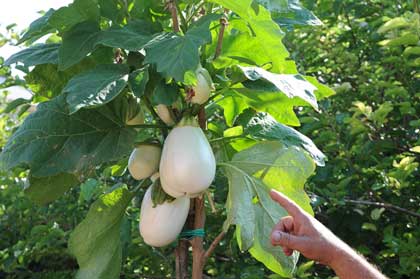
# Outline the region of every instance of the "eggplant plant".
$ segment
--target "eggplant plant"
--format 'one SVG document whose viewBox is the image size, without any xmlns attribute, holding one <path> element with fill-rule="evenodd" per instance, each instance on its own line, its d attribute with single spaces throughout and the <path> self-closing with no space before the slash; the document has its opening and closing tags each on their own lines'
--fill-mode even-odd
<svg viewBox="0 0 420 279">
<path fill-rule="evenodd" d="M 80 265 L 76 278 L 119 278 L 122 261 L 121 227 L 128 207 L 133 206 L 132 199 L 145 192 L 141 208 L 140 231 L 146 244 L 160 246 L 175 242 L 177 259 L 176 278 L 187 278 L 189 269 L 186 255 L 192 245 L 192 279 L 202 278 L 206 262 L 231 227 L 241 250 L 246 251 L 272 271 L 284 277 L 292 277 L 299 255 L 296 251 L 290 258 L 269 243 L 270 232 L 275 223 L 288 213 L 269 198 L 269 189 L 275 189 L 284 193 L 312 214 L 310 201 L 304 190 L 305 180 L 314 173 L 316 165 L 323 166 L 326 158 L 310 139 L 293 128 L 301 125 L 297 116 L 300 107 L 311 106 L 318 111 L 317 101 L 335 93 L 314 78 L 300 74 L 282 42 L 284 32 L 294 24 L 320 24 L 319 20 L 297 1 L 227 0 L 123 0 L 76 0 L 71 4 L 57 10 L 51 9 L 31 24 L 18 43 L 28 46 L 10 57 L 4 64 L 17 64 L 28 73 L 25 78 L 28 87 L 33 93 L 32 103 L 37 105 L 36 111 L 30 113 L 9 139 L 0 156 L 1 168 L 23 167 L 29 171 L 27 195 L 39 204 L 44 205 L 58 198 L 71 188 L 76 187 L 106 166 L 116 165 L 123 169 L 127 166 L 133 178 L 125 184 L 118 183 L 93 203 L 86 217 L 70 235 L 68 246 Z M 226 220 L 215 240 L 204 236 L 206 211 L 212 201 L 212 196 L 222 189 L 229 189 L 225 201 Z M 200 231 L 186 240 L 183 234 Z M 150 177 L 159 170 L 151 187 Z"/>
</svg>

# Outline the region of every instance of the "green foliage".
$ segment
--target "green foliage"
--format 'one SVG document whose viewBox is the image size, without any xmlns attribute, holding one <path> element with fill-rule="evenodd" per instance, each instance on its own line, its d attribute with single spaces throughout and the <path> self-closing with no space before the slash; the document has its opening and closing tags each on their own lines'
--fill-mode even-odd
<svg viewBox="0 0 420 279">
<path fill-rule="evenodd" d="M 413 13 L 410 1 L 400 5 L 391 1 L 320 1 L 305 1 L 308 7 L 317 7 L 315 11 L 326 25 L 316 30 L 303 28 L 287 35 L 287 42 L 291 49 L 296 49 L 292 54 L 307 74 L 313 74 L 328 84 L 335 85 L 337 95 L 327 101 L 319 103 L 323 114 L 314 114 L 309 111 L 302 113 L 302 132 L 311 137 L 317 145 L 322 146 L 329 160 L 324 168 L 320 169 L 308 184 L 318 217 L 343 239 L 372 261 L 391 278 L 417 278 L 420 246 L 414 239 L 419 237 L 419 219 L 400 211 L 379 206 L 372 206 L 349 202 L 356 200 L 387 203 L 419 213 L 419 157 L 414 148 L 419 145 L 418 113 L 420 109 L 418 64 L 419 54 L 416 50 L 419 40 L 418 33 L 420 21 L 419 14 Z M 332 275 L 315 268 L 321 279 Z"/>
<path fill-rule="evenodd" d="M 25 194 L 34 201 L 47 207 L 70 196 L 85 210 L 90 207 L 84 220 L 73 230 L 74 226 L 58 231 L 61 242 L 69 236 L 68 250 L 77 260 L 78 268 L 75 278 L 117 278 L 121 275 L 130 278 L 140 271 L 146 274 L 164 276 L 173 275 L 173 247 L 154 249 L 145 246 L 138 234 L 138 201 L 143 193 L 143 182 L 139 185 L 126 173 L 127 157 L 138 139 L 163 143 L 170 127 L 165 126 L 157 116 L 155 105 L 166 104 L 176 120 L 205 110 L 209 128 L 206 134 L 218 159 L 218 176 L 211 191 L 217 197 L 215 206 L 220 210 L 209 225 L 208 235 L 212 236 L 223 227 L 229 237 L 223 245 L 229 246 L 229 257 L 237 259 L 244 265 L 249 264 L 248 273 L 268 274 L 257 261 L 281 276 L 291 277 L 297 268 L 298 252 L 289 259 L 281 250 L 268 244 L 271 228 L 286 212 L 268 197 L 271 188 L 282 191 L 311 213 L 310 200 L 303 190 L 305 182 L 314 172 L 316 164 L 323 165 L 326 158 L 310 139 L 287 125 L 300 126 L 296 107 L 311 106 L 317 110 L 319 100 L 334 93 L 313 78 L 300 75 L 282 40 L 285 35 L 278 24 L 303 23 L 318 24 L 317 18 L 297 1 L 178 1 L 180 32 L 174 25 L 169 6 L 160 1 L 75 0 L 72 4 L 57 10 L 50 10 L 31 25 L 19 42 L 27 42 L 28 47 L 2 63 L 6 75 L 10 75 L 8 65 L 16 64 L 27 73 L 25 86 L 33 91 L 34 97 L 28 102 L 15 101 L 6 109 L 8 118 L 17 117 L 8 138 L 0 156 L 0 165 L 5 172 L 20 169 L 19 175 L 26 180 Z M 206 68 L 215 84 L 215 90 L 208 102 L 200 106 L 190 104 L 192 85 L 196 83 L 195 70 L 201 66 Z M 139 111 L 145 112 L 145 123 L 130 127 L 125 122 Z M 13 114 L 15 107 L 36 105 L 36 110 L 21 116 Z M 379 124 L 391 111 L 388 105 L 371 117 Z M 242 274 L 241 266 L 227 265 L 221 269 L 228 274 Z M 205 273 L 216 274 L 220 262 L 215 256 Z M 222 20 L 229 20 L 222 40 L 218 46 Z M 47 34 L 52 35 L 45 43 L 34 45 L 34 41 Z M 256 260 L 243 255 L 247 250 Z M 304 276 L 306 270 L 303 265 L 300 276 Z M 56 231 L 47 226 L 42 231 Z M 235 224 L 235 233 L 229 228 Z"/>
</svg>

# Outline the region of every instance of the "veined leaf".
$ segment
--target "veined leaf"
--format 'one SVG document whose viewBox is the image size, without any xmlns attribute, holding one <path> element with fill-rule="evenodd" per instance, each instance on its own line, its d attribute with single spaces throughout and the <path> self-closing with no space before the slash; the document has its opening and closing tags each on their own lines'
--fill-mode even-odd
<svg viewBox="0 0 420 279">
<path fill-rule="evenodd" d="M 245 134 L 249 134 L 252 138 L 260 140 L 278 140 L 287 147 L 297 147 L 301 150 L 305 150 L 310 155 L 317 165 L 324 166 L 326 157 L 316 146 L 311 139 L 300 133 L 292 128 L 279 123 L 267 113 L 259 113 L 252 118 L 244 129 Z"/>
<path fill-rule="evenodd" d="M 99 11 L 98 0 L 76 0 L 66 7 L 63 7 L 54 12 L 50 17 L 48 21 L 49 24 L 54 27 L 61 32 L 64 32 L 70 29 L 77 24 L 86 21 L 98 21 L 100 16 Z"/>
<path fill-rule="evenodd" d="M 199 47 L 205 44 L 211 42 L 211 35 L 209 28 L 211 22 L 220 18 L 220 15 L 209 14 L 201 18 L 191 26 L 184 36 L 172 33 L 164 33 L 156 37 L 146 45 L 146 54 L 145 63 L 155 64 L 158 72 L 163 73 L 165 76 L 174 78 L 178 81 L 184 81 L 184 76 L 186 72 L 190 71 L 194 72 L 197 68 L 199 64 Z"/>
<path fill-rule="evenodd" d="M 118 122 L 114 116 L 106 111 L 107 106 L 94 110 L 83 110 L 73 114 L 69 113 L 64 95 L 60 95 L 50 101 L 39 104 L 36 111 L 28 116 L 20 127 L 10 138 L 0 155 L 0 167 L 7 169 L 22 165 L 30 168 L 32 175 L 37 177 L 52 176 L 62 173 L 82 174 L 87 173 L 95 166 L 106 162 L 119 160 L 130 153 L 134 143 L 135 133 L 132 129 L 124 128 L 124 123 Z"/>
<path fill-rule="evenodd" d="M 132 51 L 142 50 L 146 44 L 152 39 L 154 34 L 160 31 L 156 27 L 149 22 L 141 20 L 133 20 L 123 27 L 111 28 L 102 32 L 97 43 L 116 48 L 120 48 Z"/>
<path fill-rule="evenodd" d="M 266 112 L 273 116 L 277 121 L 286 125 L 295 126 L 299 126 L 300 123 L 293 110 L 294 106 L 300 105 L 296 98 L 291 99 L 284 95 L 277 92 L 260 91 L 256 91 L 246 88 L 235 88 L 223 94 L 223 97 L 217 99 L 214 101 L 224 109 L 224 114 L 229 124 L 234 116 L 232 112 L 241 112 L 246 108 L 250 107 L 260 112 Z"/>
<path fill-rule="evenodd" d="M 281 26 L 284 26 L 289 28 L 295 25 L 311 25 L 315 26 L 322 25 L 322 22 L 309 10 L 302 6 L 299 0 L 287 0 L 287 5 L 286 9 L 282 9 L 279 5 L 269 7 L 269 6 L 265 7 L 271 11 L 271 14 L 274 21 Z M 270 3 L 273 4 L 273 2 L 284 2 L 284 0 L 269 0 Z M 256 0 L 265 6 L 267 6 L 262 2 L 269 2 L 265 0 Z"/>
<path fill-rule="evenodd" d="M 90 21 L 86 21 L 76 25 L 70 30 L 63 34 L 63 39 L 61 47 L 59 49 L 59 70 L 64 70 L 77 63 L 84 58 L 95 49 L 98 40 L 98 36 L 101 34 L 99 26 L 97 22 Z"/>
<path fill-rule="evenodd" d="M 250 8 L 252 1 L 248 0 L 211 0 L 211 2 L 217 3 L 239 15 L 244 20 L 249 24 L 250 30 L 259 41 L 259 46 L 264 53 L 270 58 L 272 67 L 271 71 L 275 73 L 296 74 L 297 70 L 295 63 L 288 58 L 289 54 L 286 48 L 281 41 L 284 35 L 284 34 L 276 23 L 272 19 L 269 11 L 261 6 L 256 9 Z"/>
<path fill-rule="evenodd" d="M 311 105 L 318 111 L 318 106 L 316 98 L 314 92 L 317 88 L 307 81 L 300 75 L 296 75 L 274 74 L 267 71 L 261 68 L 255 67 L 244 67 L 238 66 L 243 72 L 248 79 L 254 81 L 260 80 L 268 82 L 273 85 L 276 89 L 280 91 L 290 98 L 297 97 L 302 99 Z"/>
<path fill-rule="evenodd" d="M 6 65 L 10 65 L 19 62 L 23 63 L 26 67 L 33 66 L 41 64 L 58 64 L 58 50 L 61 44 L 36 44 L 19 52 L 14 54 L 3 63 Z"/>
<path fill-rule="evenodd" d="M 34 41 L 40 38 L 45 35 L 55 31 L 55 28 L 48 23 L 49 20 L 51 16 L 55 11 L 54 9 L 49 9 L 43 16 L 37 19 L 30 24 L 29 28 L 20 39 L 17 44 L 20 44 L 24 42 L 29 40 Z"/>
<path fill-rule="evenodd" d="M 82 108 L 90 108 L 108 103 L 114 99 L 126 86 L 128 79 L 129 69 L 127 65 L 123 64 L 108 64 L 106 65 L 100 65 L 93 69 L 82 73 L 72 78 L 63 90 L 67 95 L 66 99 L 72 114 Z"/>
<path fill-rule="evenodd" d="M 120 239 L 120 231 L 122 222 L 126 208 L 133 197 L 133 194 L 129 192 L 125 186 L 121 186 L 113 191 L 103 195 L 96 201 L 92 205 L 86 217 L 75 229 L 71 234 L 68 245 L 70 251 L 77 259 L 80 268 L 76 275 L 76 279 L 114 279 L 119 277 L 120 273 L 122 257 L 122 251 Z"/>
<path fill-rule="evenodd" d="M 283 276 L 290 276 L 294 269 L 298 259 L 298 252 L 291 257 L 287 257 L 280 248 L 270 245 L 270 233 L 275 224 L 283 217 L 288 215 L 286 211 L 271 199 L 268 194 L 270 189 L 275 189 L 282 192 L 311 214 L 313 214 L 308 198 L 303 189 L 306 179 L 313 173 L 315 166 L 312 160 L 301 150 L 286 147 L 283 143 L 266 141 L 257 144 L 234 155 L 231 161 L 218 164 L 226 171 L 229 182 L 229 193 L 226 207 L 228 211 L 227 222 L 236 225 L 239 244 L 244 250 L 250 246 L 249 252 L 257 259 L 262 262 L 271 270 Z"/>
<path fill-rule="evenodd" d="M 75 175 L 66 173 L 61 173 L 53 176 L 43 177 L 35 177 L 31 175 L 29 177 L 29 186 L 24 190 L 26 195 L 32 200 L 36 203 L 40 205 L 44 205 L 55 200 L 64 194 L 68 190 L 73 187 L 79 184 L 79 180 Z"/>
<path fill-rule="evenodd" d="M 128 82 L 131 89 L 135 96 L 136 95 L 140 99 L 143 95 L 145 91 L 147 83 L 149 80 L 149 76 L 148 67 L 144 67 L 144 68 L 136 70 L 131 73 L 130 74 Z"/>
</svg>

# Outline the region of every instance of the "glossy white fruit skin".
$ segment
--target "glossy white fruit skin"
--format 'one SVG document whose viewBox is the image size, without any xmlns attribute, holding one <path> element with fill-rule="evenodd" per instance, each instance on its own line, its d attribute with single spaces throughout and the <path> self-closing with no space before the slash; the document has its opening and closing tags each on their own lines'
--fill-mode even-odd
<svg viewBox="0 0 420 279">
<path fill-rule="evenodd" d="M 130 173 L 134 179 L 139 180 L 144 179 L 151 176 L 158 170 L 161 153 L 161 147 L 154 145 L 150 145 L 144 144 L 134 149 L 129 158 L 128 169 Z"/>
<path fill-rule="evenodd" d="M 188 215 L 190 204 L 190 199 L 186 197 L 183 197 L 176 199 L 170 203 L 166 202 L 153 208 L 153 203 L 151 197 L 151 193 L 152 187 L 149 187 L 144 196 L 141 207 L 139 228 L 141 236 L 142 236 L 146 244 L 156 247 L 160 247 L 165 246 L 176 240 L 184 225 Z"/>
<path fill-rule="evenodd" d="M 168 194 L 174 197 L 179 197 L 185 195 L 192 197 L 198 195 L 209 187 L 215 176 L 216 164 L 214 155 L 210 145 L 201 129 L 197 127 L 187 126 L 173 128 L 167 137 L 163 148 L 160 166 L 160 175 L 162 188 Z"/>
<path fill-rule="evenodd" d="M 209 98 L 212 90 L 211 85 L 208 80 L 204 77 L 204 75 L 199 73 L 198 75 L 197 73 L 197 83 L 193 88 L 194 92 L 194 96 L 191 99 L 191 103 L 200 104 L 204 104 Z"/>
<path fill-rule="evenodd" d="M 174 120 L 173 120 L 171 115 L 167 106 L 162 104 L 160 104 L 156 106 L 158 116 L 159 116 L 164 123 L 170 126 L 172 126 L 175 124 Z"/>
</svg>

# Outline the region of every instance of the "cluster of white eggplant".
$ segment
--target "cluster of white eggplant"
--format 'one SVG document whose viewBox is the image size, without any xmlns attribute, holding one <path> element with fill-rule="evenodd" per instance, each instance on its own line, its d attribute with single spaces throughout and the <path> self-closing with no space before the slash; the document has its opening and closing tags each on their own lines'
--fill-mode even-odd
<svg viewBox="0 0 420 279">
<path fill-rule="evenodd" d="M 190 203 L 190 198 L 197 197 L 209 187 L 215 177 L 216 165 L 214 154 L 204 133 L 193 116 L 185 116 L 169 133 L 164 143 L 163 151 L 159 145 L 151 144 L 141 144 L 134 149 L 129 158 L 128 169 L 133 178 L 139 180 L 151 177 L 153 184 L 147 190 L 142 201 L 139 226 L 140 233 L 146 244 L 156 247 L 164 246 L 176 240 L 184 225 L 188 215 Z M 212 87 L 211 77 L 206 70 L 200 67 L 197 71 L 197 85 L 192 89 L 196 92 L 190 100 L 194 103 L 203 104 L 208 100 Z M 159 184 L 165 193 L 175 199 L 171 201 L 166 201 L 161 204 L 154 205 L 152 198 L 152 188 Z M 158 105 L 157 112 L 164 123 L 171 127 L 175 124 L 169 110 L 166 106 Z"/>
</svg>

